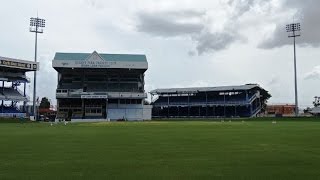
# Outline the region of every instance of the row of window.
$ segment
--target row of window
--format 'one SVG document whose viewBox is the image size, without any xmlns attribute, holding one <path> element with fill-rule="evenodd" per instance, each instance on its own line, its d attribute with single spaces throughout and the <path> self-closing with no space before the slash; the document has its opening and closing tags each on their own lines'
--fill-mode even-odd
<svg viewBox="0 0 320 180">
<path fill-rule="evenodd" d="M 59 107 L 59 112 L 69 112 L 70 109 L 60 108 Z M 72 112 L 80 112 L 83 110 L 79 109 L 72 109 Z"/>
<path fill-rule="evenodd" d="M 119 104 L 117 103 L 122 104 L 141 104 L 142 102 L 142 100 L 140 99 L 119 99 L 121 100 L 115 99 L 109 99 L 108 102 L 110 104 Z"/>
<path fill-rule="evenodd" d="M 96 114 L 101 114 L 102 112 L 102 110 L 100 109 L 87 109 L 86 108 L 85 113 Z"/>
<path fill-rule="evenodd" d="M 56 93 L 68 93 L 68 90 L 64 90 L 58 89 L 57 88 Z"/>
<path fill-rule="evenodd" d="M 121 77 L 117 78 L 119 77 L 112 78 L 108 77 L 94 76 L 82 78 L 80 77 L 71 77 L 65 76 L 61 79 L 64 80 L 68 80 L 79 81 L 86 80 L 93 81 L 95 80 L 108 81 L 106 80 L 111 81 L 116 81 L 120 80 L 125 81 L 136 81 L 140 79 L 140 77 L 129 77 L 123 78 L 125 77 Z"/>
<path fill-rule="evenodd" d="M 100 114 L 102 113 L 102 109 L 100 108 L 98 109 L 87 109 L 86 108 L 85 113 L 96 114 Z M 59 112 L 64 112 L 68 113 L 70 109 L 67 109 L 61 108 L 60 107 Z M 75 113 L 80 113 L 83 111 L 80 109 L 72 109 L 72 112 Z"/>
</svg>

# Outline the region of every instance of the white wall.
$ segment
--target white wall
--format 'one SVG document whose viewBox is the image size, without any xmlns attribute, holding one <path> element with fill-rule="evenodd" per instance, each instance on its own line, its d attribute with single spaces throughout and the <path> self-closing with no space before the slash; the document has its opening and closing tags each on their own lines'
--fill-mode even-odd
<svg viewBox="0 0 320 180">
<path fill-rule="evenodd" d="M 142 109 L 108 109 L 108 113 L 107 116 L 112 120 L 122 119 L 133 120 L 142 120 Z"/>
<path fill-rule="evenodd" d="M 143 120 L 151 120 L 152 118 L 152 105 L 144 105 L 143 108 Z"/>
<path fill-rule="evenodd" d="M 127 120 L 151 120 L 151 116 L 152 106 L 148 105 L 147 106 L 137 105 L 119 105 L 119 107 L 117 109 L 115 106 L 111 105 L 111 107 L 109 104 L 107 115 L 109 119 L 114 120 L 123 119 L 123 118 Z"/>
</svg>

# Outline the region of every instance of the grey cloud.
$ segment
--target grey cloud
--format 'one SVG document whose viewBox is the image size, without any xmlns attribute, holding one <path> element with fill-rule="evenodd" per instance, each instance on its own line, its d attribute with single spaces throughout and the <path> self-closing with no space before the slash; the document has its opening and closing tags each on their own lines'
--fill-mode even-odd
<svg viewBox="0 0 320 180">
<path fill-rule="evenodd" d="M 178 18 L 185 18 L 183 19 L 187 18 L 192 17 L 190 18 L 197 17 L 201 17 L 207 14 L 206 13 L 205 11 L 186 10 L 182 11 L 174 11 L 166 12 L 166 16 L 172 16 L 170 17 L 174 16 Z"/>
<path fill-rule="evenodd" d="M 254 6 L 259 5 L 263 2 L 263 3 L 270 2 L 265 0 L 243 0 L 239 1 L 235 0 L 231 0 L 226 3 L 234 9 L 234 10 L 221 31 L 217 32 L 213 30 L 208 30 L 212 28 L 212 24 L 207 21 L 206 16 L 206 12 L 200 11 L 187 10 L 181 11 L 176 11 L 149 13 L 138 13 L 137 18 L 138 18 L 138 22 L 136 26 L 137 31 L 146 33 L 154 36 L 170 38 L 171 37 L 187 37 L 191 39 L 195 42 L 195 45 L 198 55 L 201 55 L 205 53 L 215 52 L 226 48 L 237 40 L 245 40 L 241 42 L 246 42 L 244 37 L 241 36 L 238 32 L 240 25 L 237 26 L 233 25 L 238 23 L 239 19 L 244 13 L 248 11 Z M 192 56 L 193 51 L 189 51 L 188 55 Z"/>
<path fill-rule="evenodd" d="M 204 53 L 212 52 L 222 50 L 226 48 L 235 41 L 237 40 L 236 36 L 232 33 L 221 32 L 219 33 L 213 33 L 207 32 L 202 34 L 195 40 L 197 41 L 197 45 L 196 49 L 197 49 L 199 55 L 201 55 Z"/>
<path fill-rule="evenodd" d="M 243 1 L 235 0 L 231 0 L 228 2 L 229 6 L 233 6 L 235 10 L 234 10 L 233 14 L 233 18 L 235 18 L 244 14 L 245 12 L 249 11 L 254 4 L 257 3 L 257 0 L 241 0 Z"/>
<path fill-rule="evenodd" d="M 182 12 L 176 12 L 150 13 L 142 13 L 138 14 L 138 17 L 139 21 L 136 27 L 139 32 L 142 32 L 157 36 L 168 37 L 180 36 L 194 34 L 199 33 L 204 27 L 204 25 L 200 23 L 194 22 L 187 22 L 187 19 L 182 19 L 186 21 L 180 21 L 183 16 L 189 17 L 193 17 L 200 18 L 197 16 L 202 15 L 197 12 L 189 11 L 184 11 Z"/>
<path fill-rule="evenodd" d="M 191 57 L 196 55 L 196 52 L 192 51 L 189 51 L 188 53 L 189 57 L 190 55 Z"/>
<path fill-rule="evenodd" d="M 256 8 L 259 7 L 263 7 L 269 9 L 270 9 L 271 1 L 273 0 L 230 0 L 226 3 L 231 7 L 233 7 L 233 11 L 232 14 L 231 19 L 236 20 L 243 15 L 251 10 Z"/>
<path fill-rule="evenodd" d="M 218 51 L 226 48 L 232 43 L 236 40 L 236 33 L 232 30 L 225 32 L 211 32 L 207 30 L 207 25 L 203 18 L 205 14 L 204 12 L 193 11 L 187 10 L 189 11 L 170 12 L 154 13 L 153 14 L 147 13 L 141 13 L 138 15 L 139 21 L 137 28 L 138 31 L 150 34 L 155 36 L 168 37 L 184 36 L 193 40 L 196 44 L 196 49 L 199 56 L 206 53 Z M 195 52 L 191 50 L 188 52 L 189 56 L 194 56 Z M 189 23 L 189 18 L 197 21 L 190 21 Z"/>
<path fill-rule="evenodd" d="M 285 29 L 285 24 L 277 24 L 275 30 L 271 36 L 258 45 L 258 48 L 267 49 L 269 49 L 283 46 L 288 44 L 292 44 L 292 40 L 288 38 L 288 35 Z M 298 40 L 297 42 L 299 42 Z"/>
<path fill-rule="evenodd" d="M 284 5 L 292 9 L 296 9 L 296 13 L 295 17 L 298 17 L 297 21 L 301 23 L 302 32 L 301 30 L 301 37 L 296 40 L 299 45 L 305 46 L 320 47 L 320 36 L 317 34 L 320 30 L 320 26 L 319 21 L 320 11 L 318 10 L 320 6 L 320 1 L 308 0 L 300 1 L 302 0 L 287 0 Z M 292 44 L 292 40 L 288 39 L 288 36 L 285 30 L 285 23 L 279 23 L 278 23 L 276 28 L 271 37 L 259 44 L 259 48 L 269 49 L 279 47 L 290 44 Z M 290 23 L 292 22 L 285 22 Z"/>
</svg>

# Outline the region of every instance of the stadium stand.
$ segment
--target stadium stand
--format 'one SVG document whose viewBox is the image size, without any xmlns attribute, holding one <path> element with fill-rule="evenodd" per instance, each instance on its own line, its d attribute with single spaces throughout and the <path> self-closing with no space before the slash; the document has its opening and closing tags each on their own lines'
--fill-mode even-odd
<svg viewBox="0 0 320 180">
<path fill-rule="evenodd" d="M 246 84 L 248 85 L 236 86 L 208 87 L 194 88 L 182 88 L 162 89 L 158 89 L 151 91 L 153 108 L 152 113 L 152 117 L 203 117 L 252 117 L 264 110 L 266 101 L 272 96 L 268 92 L 256 84 Z"/>
<path fill-rule="evenodd" d="M 25 107 L 26 103 L 30 98 L 26 95 L 26 83 L 30 82 L 26 76 L 26 72 L 31 71 L 37 71 L 39 64 L 34 62 L 0 56 L 0 99 L 1 103 L 0 108 L 0 117 L 26 117 L 25 108 L 22 108 L 21 110 L 17 108 L 17 102 L 23 102 L 24 106 Z M 23 92 L 18 88 L 23 84 Z"/>
<path fill-rule="evenodd" d="M 151 119 L 151 106 L 144 106 L 144 100 L 147 96 L 144 90 L 144 74 L 148 67 L 147 59 L 145 55 L 111 54 L 100 54 L 95 51 L 92 53 L 56 53 L 53 62 L 53 66 L 58 73 L 58 84 L 56 92 L 57 104 L 57 119 L 65 119 L 71 121 L 88 121 L 113 120 L 125 119 L 128 120 L 144 120 Z"/>
<path fill-rule="evenodd" d="M 19 91 L 18 89 L 9 88 L 5 87 L 7 88 L 3 88 L 1 94 L 2 92 L 2 94 L 5 98 L 7 100 L 22 101 L 27 101 L 28 99 L 27 97 L 22 95 Z"/>
</svg>

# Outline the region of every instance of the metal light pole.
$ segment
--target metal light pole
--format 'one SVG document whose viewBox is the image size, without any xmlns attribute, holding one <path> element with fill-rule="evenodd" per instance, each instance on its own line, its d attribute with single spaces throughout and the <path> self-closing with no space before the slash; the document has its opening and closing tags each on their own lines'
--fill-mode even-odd
<svg viewBox="0 0 320 180">
<path fill-rule="evenodd" d="M 297 117 L 299 113 L 298 104 L 298 100 L 297 83 L 297 76 L 296 59 L 296 37 L 298 37 L 300 36 L 300 32 L 301 28 L 300 27 L 300 23 L 294 23 L 286 25 L 286 30 L 289 34 L 289 36 L 287 37 L 292 38 L 293 36 L 294 42 L 294 72 L 295 90 L 295 116 Z"/>
<path fill-rule="evenodd" d="M 36 33 L 35 34 L 35 62 L 37 62 L 37 34 L 39 33 L 43 33 L 43 29 L 45 26 L 45 20 L 37 17 L 35 18 L 30 18 L 30 32 Z M 34 71 L 34 79 L 33 96 L 33 109 L 35 120 L 37 121 L 38 118 L 37 117 L 36 98 L 36 77 L 37 73 L 38 72 Z"/>
</svg>

